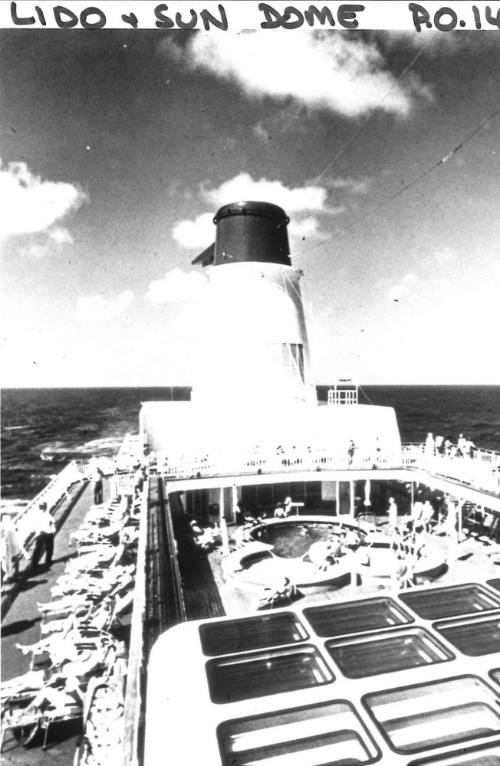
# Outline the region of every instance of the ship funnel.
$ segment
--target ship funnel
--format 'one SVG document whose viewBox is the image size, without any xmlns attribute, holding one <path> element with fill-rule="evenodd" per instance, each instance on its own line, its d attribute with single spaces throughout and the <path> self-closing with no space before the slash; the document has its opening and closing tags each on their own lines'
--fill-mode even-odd
<svg viewBox="0 0 500 766">
<path fill-rule="evenodd" d="M 193 261 L 194 265 L 200 263 L 204 266 L 243 262 L 263 262 L 291 265 L 287 228 L 289 220 L 283 209 L 276 205 L 266 202 L 247 201 L 227 204 L 218 211 L 213 220 L 216 227 L 216 241 Z"/>
<path fill-rule="evenodd" d="M 309 381 L 309 353 L 306 327 L 300 289 L 301 271 L 291 267 L 287 229 L 289 220 L 284 210 L 274 204 L 252 201 L 231 203 L 221 208 L 215 215 L 216 241 L 192 262 L 208 267 L 209 286 L 202 312 L 203 320 L 200 324 L 199 375 L 193 387 L 193 399 L 203 400 L 211 405 L 243 400 L 260 408 L 293 401 L 309 401 L 314 394 Z"/>
</svg>

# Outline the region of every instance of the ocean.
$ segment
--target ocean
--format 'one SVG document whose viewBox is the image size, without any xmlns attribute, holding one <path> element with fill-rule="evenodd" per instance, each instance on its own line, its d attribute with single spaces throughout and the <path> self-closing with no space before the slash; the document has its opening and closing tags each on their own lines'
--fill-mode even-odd
<svg viewBox="0 0 500 766">
<path fill-rule="evenodd" d="M 72 456 L 109 455 L 115 453 L 126 432 L 137 432 L 141 402 L 159 400 L 184 399 L 189 397 L 189 388 L 169 387 L 162 388 L 11 389 L 5 389 L 2 394 L 2 419 L 1 436 L 2 458 L 2 497 L 6 499 L 30 499 L 61 469 L 66 458 L 57 456 L 58 450 L 71 452 Z M 473 440 L 478 447 L 500 451 L 500 386 L 365 386 L 360 391 L 360 402 L 391 406 L 395 408 L 403 442 L 422 442 L 429 430 L 456 441 L 460 433 Z M 41 455 L 53 455 L 57 455 L 52 461 L 42 460 Z"/>
</svg>

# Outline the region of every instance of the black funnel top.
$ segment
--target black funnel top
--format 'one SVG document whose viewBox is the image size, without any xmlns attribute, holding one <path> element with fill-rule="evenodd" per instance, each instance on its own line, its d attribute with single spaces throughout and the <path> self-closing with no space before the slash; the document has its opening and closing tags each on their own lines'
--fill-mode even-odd
<svg viewBox="0 0 500 766">
<path fill-rule="evenodd" d="M 287 229 L 289 220 L 283 209 L 273 204 L 264 202 L 247 201 L 228 204 L 221 208 L 214 217 L 216 228 L 216 242 L 193 261 L 195 263 L 219 265 L 246 261 L 275 263 L 291 265 Z"/>
</svg>

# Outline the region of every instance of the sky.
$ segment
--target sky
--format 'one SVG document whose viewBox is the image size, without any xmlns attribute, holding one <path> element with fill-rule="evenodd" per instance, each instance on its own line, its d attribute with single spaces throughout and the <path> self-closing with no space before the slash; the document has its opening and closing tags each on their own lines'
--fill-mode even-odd
<svg viewBox="0 0 500 766">
<path fill-rule="evenodd" d="M 235 33 L 158 31 L 47 31 L 1 30 L 0 37 L 0 235 L 2 283 L 2 380 L 5 387 L 185 385 L 192 381 L 197 344 L 204 342 L 200 300 L 206 285 L 203 269 L 190 263 L 214 238 L 213 214 L 225 203 L 254 198 L 280 204 L 290 217 L 291 262 L 305 273 L 302 281 L 314 375 L 319 384 L 350 376 L 362 384 L 500 384 L 498 341 L 500 281 L 500 113 L 500 39 L 491 31 L 448 34 L 317 32 L 309 30 Z"/>
</svg>

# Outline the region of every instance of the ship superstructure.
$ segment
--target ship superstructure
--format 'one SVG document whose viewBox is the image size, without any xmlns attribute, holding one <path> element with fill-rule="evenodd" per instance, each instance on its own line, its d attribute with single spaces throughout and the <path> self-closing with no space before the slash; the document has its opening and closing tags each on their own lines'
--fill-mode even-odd
<svg viewBox="0 0 500 766">
<path fill-rule="evenodd" d="M 445 455 L 421 446 L 402 447 L 393 408 L 358 404 L 357 390 L 349 384 L 332 386 L 325 405 L 316 400 L 299 284 L 301 275 L 290 262 L 284 210 L 261 202 L 228 204 L 215 215 L 216 241 L 195 260 L 209 272 L 201 367 L 191 402 L 143 405 L 140 431 L 147 449 L 155 453 L 170 529 L 179 547 L 171 573 L 184 609 L 178 620 L 201 617 L 164 633 L 150 653 L 145 765 L 161 763 L 162 721 L 171 722 L 170 748 L 175 762 L 187 764 L 202 758 L 214 764 L 390 763 L 491 764 L 500 749 L 498 666 L 500 662 L 500 603 L 492 558 L 479 578 L 482 584 L 449 585 L 469 576 L 461 545 L 474 524 L 470 511 L 479 512 L 485 545 L 496 545 L 500 499 L 496 457 L 477 450 L 473 462 L 464 455 Z M 199 580 L 192 574 L 199 566 L 189 559 L 189 518 L 195 524 L 220 526 L 221 549 L 208 556 L 209 570 L 201 567 Z M 341 555 L 325 562 L 320 559 L 331 543 L 319 539 L 325 524 Z M 186 741 L 182 723 L 195 720 L 196 736 Z M 437 579 L 444 587 L 420 592 L 417 586 Z M 284 595 L 286 608 L 264 616 L 255 609 L 282 606 Z M 259 588 L 270 593 L 268 601 L 255 598 Z M 295 553 L 286 549 L 295 528 Z M 208 603 L 196 597 L 202 587 L 209 595 Z M 411 586 L 408 599 L 397 593 Z M 405 532 L 397 524 L 406 513 Z"/>
</svg>

